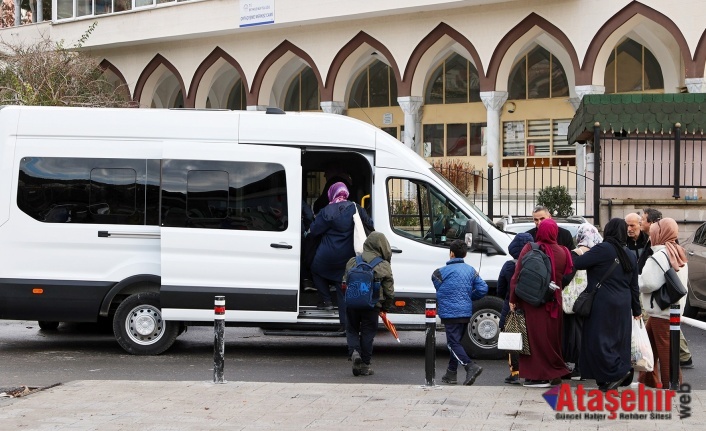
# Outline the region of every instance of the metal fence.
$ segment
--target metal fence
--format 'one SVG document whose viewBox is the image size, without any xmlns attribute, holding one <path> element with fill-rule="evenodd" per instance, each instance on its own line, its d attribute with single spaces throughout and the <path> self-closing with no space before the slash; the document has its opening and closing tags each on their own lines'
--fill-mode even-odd
<svg viewBox="0 0 706 431">
<path fill-rule="evenodd" d="M 567 164 L 547 165 L 541 160 L 530 160 L 529 166 L 521 166 L 519 162 L 513 167 L 505 167 L 498 169 L 489 166 L 486 172 L 476 170 L 470 171 L 463 171 L 446 167 L 435 167 L 439 172 L 469 197 L 472 202 L 491 218 L 507 215 L 518 216 L 530 216 L 533 208 L 537 205 L 537 196 L 539 191 L 547 187 L 564 187 L 572 198 L 572 207 L 574 215 L 578 215 L 588 218 L 593 218 L 593 214 L 587 214 L 586 200 L 587 192 L 590 197 L 590 190 L 587 185 L 591 184 L 593 180 L 585 175 L 577 172 L 575 167 Z M 499 184 L 499 189 L 495 192 L 493 184 Z"/>
</svg>

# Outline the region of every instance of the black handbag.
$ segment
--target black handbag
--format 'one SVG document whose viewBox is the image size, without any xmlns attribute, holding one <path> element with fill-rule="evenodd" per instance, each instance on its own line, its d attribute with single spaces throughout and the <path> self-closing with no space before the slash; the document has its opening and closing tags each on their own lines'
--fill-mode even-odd
<svg viewBox="0 0 706 431">
<path fill-rule="evenodd" d="M 656 291 L 652 292 L 650 301 L 650 305 L 653 309 L 655 301 L 658 307 L 662 310 L 669 308 L 673 304 L 678 303 L 680 299 L 686 295 L 687 291 L 673 268 L 670 266 L 666 272 L 654 257 L 654 256 L 649 257 L 654 260 L 663 271 L 665 278 L 665 283 Z"/>
<path fill-rule="evenodd" d="M 578 297 L 575 301 L 572 309 L 575 315 L 582 317 L 589 317 L 591 311 L 594 298 L 597 291 L 601 286 L 603 282 L 613 271 L 620 262 L 616 257 L 610 268 L 596 285 L 593 289 L 585 289 Z"/>
</svg>

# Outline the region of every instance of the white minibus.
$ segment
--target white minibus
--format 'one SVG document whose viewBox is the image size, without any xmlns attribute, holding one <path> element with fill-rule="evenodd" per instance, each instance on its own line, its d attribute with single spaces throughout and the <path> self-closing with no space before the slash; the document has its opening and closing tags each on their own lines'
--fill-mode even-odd
<svg viewBox="0 0 706 431">
<path fill-rule="evenodd" d="M 333 163 L 344 166 L 352 181 L 351 193 L 373 218 L 375 230 L 384 233 L 392 246 L 396 297 L 389 319 L 401 329 L 423 329 L 425 300 L 436 298 L 430 274 L 448 260 L 449 242 L 460 237 L 470 244 L 467 260 L 491 286 L 488 296 L 474 303 L 474 313 L 464 342 L 471 355 L 480 358 L 497 357 L 497 333 L 502 300 L 494 296 L 497 277 L 508 256 L 509 235 L 500 231 L 484 214 L 421 157 L 382 130 L 346 116 L 317 113 L 285 113 L 279 110 L 259 111 L 126 109 L 4 106 L 0 110 L 0 319 L 37 320 L 42 330 L 56 329 L 60 322 L 92 322 L 110 318 L 117 341 L 128 353 L 150 355 L 165 352 L 188 325 L 213 325 L 215 296 L 226 296 L 226 325 L 271 328 L 338 328 L 338 311 L 317 309 L 317 295 L 302 288 L 300 280 L 302 233 L 300 220 L 302 200 L 310 204 L 321 192 L 324 167 Z"/>
</svg>

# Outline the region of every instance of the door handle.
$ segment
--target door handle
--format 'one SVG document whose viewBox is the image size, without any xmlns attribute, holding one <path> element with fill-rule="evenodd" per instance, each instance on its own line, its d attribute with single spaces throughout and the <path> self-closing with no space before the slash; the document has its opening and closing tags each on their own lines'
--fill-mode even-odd
<svg viewBox="0 0 706 431">
<path fill-rule="evenodd" d="M 274 248 L 287 249 L 292 249 L 293 247 L 294 246 L 284 243 L 271 243 L 271 245 L 270 246 Z"/>
<path fill-rule="evenodd" d="M 402 253 L 402 250 L 398 248 L 394 247 L 391 247 L 391 252 L 394 253 Z"/>
</svg>

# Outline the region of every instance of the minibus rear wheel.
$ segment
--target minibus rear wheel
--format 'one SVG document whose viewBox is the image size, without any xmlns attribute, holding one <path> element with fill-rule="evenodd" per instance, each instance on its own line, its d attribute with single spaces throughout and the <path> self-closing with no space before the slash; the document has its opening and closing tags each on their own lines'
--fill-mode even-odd
<svg viewBox="0 0 706 431">
<path fill-rule="evenodd" d="M 174 342 L 179 333 L 179 322 L 164 321 L 161 314 L 159 294 L 155 292 L 142 292 L 127 297 L 117 308 L 113 322 L 113 331 L 116 339 L 122 348 L 129 353 L 136 355 L 158 355 L 167 350 Z"/>
</svg>

